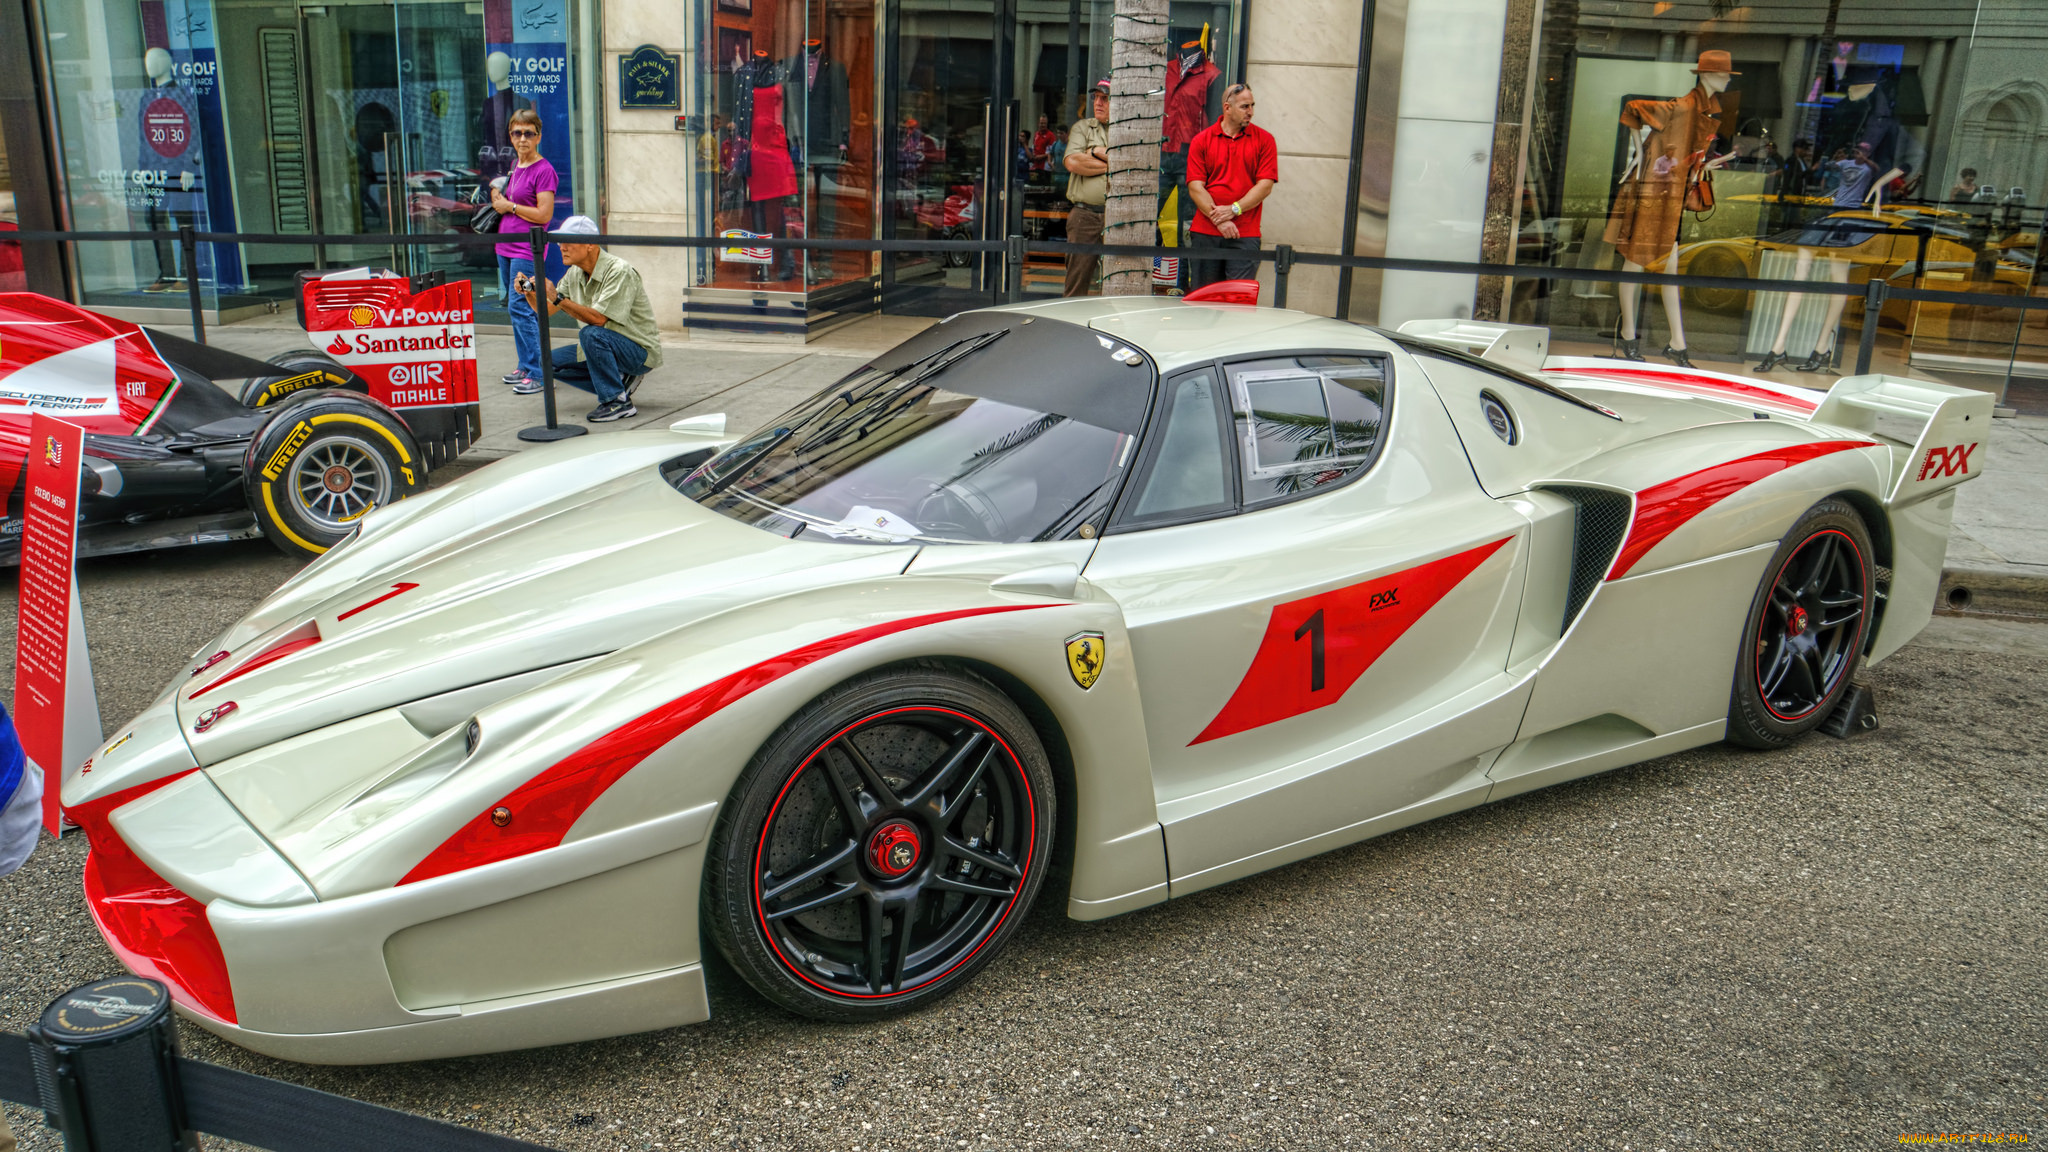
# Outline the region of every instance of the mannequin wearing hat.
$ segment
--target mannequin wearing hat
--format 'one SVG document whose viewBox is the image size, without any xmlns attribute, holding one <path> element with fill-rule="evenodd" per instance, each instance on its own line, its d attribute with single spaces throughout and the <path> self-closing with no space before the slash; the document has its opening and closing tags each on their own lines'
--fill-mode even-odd
<svg viewBox="0 0 2048 1152">
<path fill-rule="evenodd" d="M 1879 83 L 1887 69 L 1867 64 L 1851 64 L 1844 75 L 1845 99 L 1830 108 L 1821 132 L 1824 156 L 1846 147 L 1853 159 L 1837 162 L 1847 175 L 1835 196 L 1837 208 L 1869 207 L 1872 217 L 1843 217 L 1842 213 L 1810 224 L 1793 240 L 1798 250 L 1792 279 L 1807 280 L 1816 259 L 1825 260 L 1828 280 L 1847 284 L 1851 268 L 1850 262 L 1831 258 L 1831 250 L 1856 248 L 1870 238 L 1872 227 L 1882 227 L 1883 193 L 1892 180 L 1920 168 L 1925 148 L 1900 124 L 1891 100 Z M 1813 372 L 1835 368 L 1835 340 L 1848 297 L 1832 294 L 1814 350 L 1795 370 Z M 1776 370 L 1790 359 L 1785 349 L 1804 296 L 1790 292 L 1783 302 L 1774 341 L 1756 371 Z"/>
<path fill-rule="evenodd" d="M 1624 271 L 1639 272 L 1649 268 L 1676 273 L 1679 232 L 1688 193 L 1710 171 L 1726 163 L 1734 154 L 1706 158 L 1721 127 L 1719 95 L 1730 87 L 1734 73 L 1728 51 L 1702 51 L 1695 67 L 1696 85 L 1689 93 L 1672 100 L 1632 100 L 1625 105 L 1620 122 L 1630 130 L 1628 156 L 1603 238 L 1622 254 Z M 1639 286 L 1620 285 L 1621 326 L 1617 356 L 1642 361 L 1637 327 Z M 1661 294 L 1672 337 L 1661 354 L 1681 366 L 1690 367 L 1678 287 L 1665 285 Z"/>
</svg>

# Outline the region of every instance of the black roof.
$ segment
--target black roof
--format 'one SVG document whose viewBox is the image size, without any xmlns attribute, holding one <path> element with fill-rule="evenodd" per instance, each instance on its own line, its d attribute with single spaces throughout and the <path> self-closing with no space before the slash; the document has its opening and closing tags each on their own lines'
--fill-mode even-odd
<svg viewBox="0 0 2048 1152">
<path fill-rule="evenodd" d="M 1067 417 L 1094 426 L 1132 434 L 1142 431 L 1158 370 L 1143 351 L 1081 325 L 1025 312 L 976 311 L 958 314 L 874 358 L 869 367 L 889 371 L 932 356 L 961 341 L 1000 330 L 1007 333 L 961 360 L 933 382 L 952 391 Z"/>
</svg>

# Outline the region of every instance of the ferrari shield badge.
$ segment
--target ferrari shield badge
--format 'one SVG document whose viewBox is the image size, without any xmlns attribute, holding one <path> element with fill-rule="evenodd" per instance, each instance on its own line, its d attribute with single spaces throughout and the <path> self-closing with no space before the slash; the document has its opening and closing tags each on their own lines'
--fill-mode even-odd
<svg viewBox="0 0 2048 1152">
<path fill-rule="evenodd" d="M 1077 634 L 1066 641 L 1065 646 L 1069 670 L 1077 685 L 1085 690 L 1091 688 L 1100 676 L 1104 664 L 1106 649 L 1102 632 L 1089 631 Z"/>
</svg>

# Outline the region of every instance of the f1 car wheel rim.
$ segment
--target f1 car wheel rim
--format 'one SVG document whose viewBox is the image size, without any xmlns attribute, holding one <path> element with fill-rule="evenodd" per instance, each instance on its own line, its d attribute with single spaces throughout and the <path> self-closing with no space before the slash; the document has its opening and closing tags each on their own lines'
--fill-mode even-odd
<svg viewBox="0 0 2048 1152">
<path fill-rule="evenodd" d="M 754 859 L 754 900 L 759 928 L 781 964 L 796 978 L 829 995 L 865 1000 L 894 998 L 941 980 L 981 951 L 1018 906 L 1036 840 L 1036 810 L 1030 783 L 1014 751 L 993 728 L 964 712 L 933 706 L 883 710 L 839 731 L 810 753 L 785 783 L 764 821 Z"/>
<path fill-rule="evenodd" d="M 1866 579 L 1864 559 L 1853 538 L 1841 531 L 1829 528 L 1808 538 L 1785 559 L 1769 590 L 1755 644 L 1754 666 L 1760 698 L 1769 712 L 1780 721 L 1794 722 L 1811 716 L 1835 690 L 1851 664 L 1863 631 Z"/>
<path fill-rule="evenodd" d="M 290 493 L 302 514 L 320 528 L 333 532 L 345 532 L 365 513 L 387 499 L 392 488 L 390 471 L 382 456 L 367 443 L 351 436 L 337 436 L 309 446 L 292 465 L 288 480 Z"/>
</svg>

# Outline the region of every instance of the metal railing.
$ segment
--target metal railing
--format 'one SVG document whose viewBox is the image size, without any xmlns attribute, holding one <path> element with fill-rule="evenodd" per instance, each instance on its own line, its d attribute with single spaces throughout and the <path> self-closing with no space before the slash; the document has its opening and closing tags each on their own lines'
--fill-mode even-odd
<svg viewBox="0 0 2048 1152">
<path fill-rule="evenodd" d="M 1861 327 L 1855 372 L 1868 373 L 1877 334 L 1876 315 L 1888 299 L 2021 311 L 2048 311 L 2048 297 L 1896 286 L 1876 275 L 1862 285 L 1828 280 L 1788 280 L 1364 256 L 1302 251 L 1285 244 L 1255 251 L 1076 243 L 1011 236 L 1003 240 L 747 238 L 743 241 L 714 236 L 606 234 L 596 240 L 608 246 L 703 249 L 744 247 L 799 251 L 985 255 L 1002 261 L 1003 297 L 1011 303 L 1022 299 L 1024 262 L 1031 254 L 1195 259 L 1244 260 L 1273 265 L 1273 306 L 1287 307 L 1292 270 L 1301 265 L 1528 280 L 1609 283 L 1659 287 L 1670 286 L 1863 298 L 1867 320 Z M 435 246 L 494 246 L 517 234 L 287 234 L 197 231 L 185 226 L 177 235 L 191 270 L 199 244 Z M 139 231 L 111 232 L 23 231 L 5 237 L 21 243 L 131 242 L 163 240 L 165 232 Z M 1915 279 L 1926 266 L 1926 229 L 1876 227 L 1845 221 L 1829 227 L 1920 236 Z M 205 343 L 204 308 L 197 277 L 187 276 L 187 295 L 195 341 Z M 588 235 L 548 233 L 537 227 L 524 235 L 538 258 L 547 243 L 589 243 Z M 546 324 L 542 324 L 542 372 L 552 378 Z"/>
</svg>

